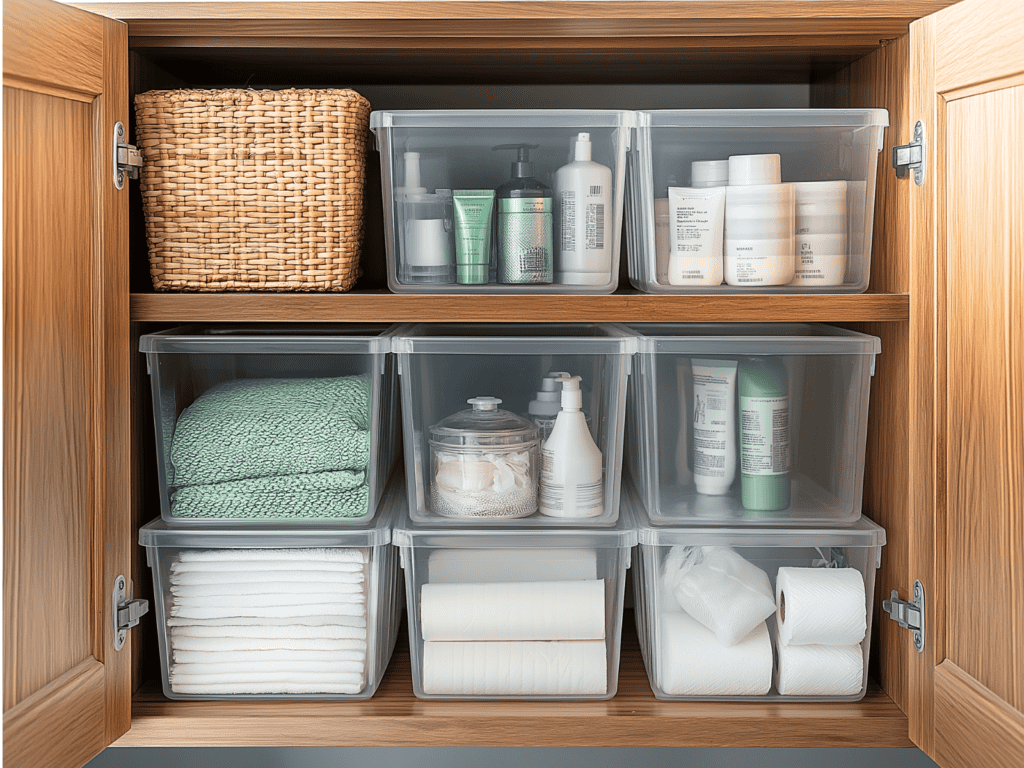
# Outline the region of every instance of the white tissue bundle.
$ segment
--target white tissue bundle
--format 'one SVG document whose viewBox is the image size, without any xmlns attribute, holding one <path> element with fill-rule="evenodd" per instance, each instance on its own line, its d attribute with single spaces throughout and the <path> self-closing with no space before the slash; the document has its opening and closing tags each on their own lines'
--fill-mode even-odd
<svg viewBox="0 0 1024 768">
<path fill-rule="evenodd" d="M 669 695 L 710 697 L 719 696 L 762 696 L 769 692 L 772 682 L 773 659 L 772 646 L 766 624 L 762 622 L 748 635 L 732 646 L 723 645 L 712 632 L 684 612 L 670 612 L 659 615 L 659 654 L 657 675 L 659 687 Z"/>
<path fill-rule="evenodd" d="M 168 678 L 172 693 L 190 695 L 238 695 L 357 694 L 365 688 L 367 671 L 366 572 L 369 550 L 356 548 L 312 548 L 308 549 L 276 549 L 182 550 L 170 568 L 167 600 Z"/>
<path fill-rule="evenodd" d="M 504 494 L 516 489 L 528 488 L 531 482 L 529 453 L 525 452 L 504 453 L 500 454 L 490 453 L 469 456 L 438 451 L 436 455 L 438 464 L 435 480 L 440 491 L 449 493 L 486 491 L 496 494 Z"/>
<path fill-rule="evenodd" d="M 666 591 L 672 594 L 683 610 L 713 632 L 722 644 L 729 646 L 737 644 L 776 611 L 776 606 L 770 580 L 765 572 L 745 559 L 729 546 L 677 546 L 670 549 L 663 568 L 663 584 Z"/>
<path fill-rule="evenodd" d="M 864 660 L 861 646 L 797 645 L 778 644 L 779 663 L 776 683 L 779 694 L 790 696 L 854 696 L 860 693 L 863 685 Z"/>
<path fill-rule="evenodd" d="M 811 568 L 781 567 L 778 572 L 776 583 L 778 614 L 779 640 L 782 645 L 818 645 L 853 646 L 863 641 L 866 633 L 866 591 L 862 573 L 856 568 Z"/>
</svg>

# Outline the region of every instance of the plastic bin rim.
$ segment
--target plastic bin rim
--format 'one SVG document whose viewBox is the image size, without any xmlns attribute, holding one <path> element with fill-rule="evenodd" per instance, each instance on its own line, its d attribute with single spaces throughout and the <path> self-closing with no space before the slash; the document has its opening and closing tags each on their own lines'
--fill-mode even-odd
<svg viewBox="0 0 1024 768">
<path fill-rule="evenodd" d="M 399 517 L 393 529 L 391 543 L 400 548 L 430 547 L 460 549 L 530 549 L 571 548 L 626 549 L 634 547 L 638 542 L 636 528 L 621 515 L 612 528 L 587 528 L 583 527 L 565 528 L 528 528 L 502 529 L 471 527 L 438 527 L 413 522 L 406 513 Z M 430 539 L 444 539 L 444 545 L 428 543 Z"/>
<path fill-rule="evenodd" d="M 374 131 L 397 127 L 420 128 L 508 128 L 493 119 L 500 119 L 510 123 L 513 118 L 517 123 L 512 127 L 522 127 L 524 119 L 536 121 L 535 127 L 543 128 L 554 127 L 576 128 L 597 127 L 630 128 L 636 125 L 636 111 L 606 109 L 598 110 L 576 109 L 489 109 L 467 110 L 431 110 L 377 110 L 370 113 L 370 128 Z"/>
<path fill-rule="evenodd" d="M 737 345 L 762 345 L 769 344 L 778 348 L 772 351 L 751 350 L 748 354 L 767 355 L 826 355 L 843 354 L 878 355 L 881 351 L 881 339 L 875 336 L 833 326 L 802 323 L 782 325 L 796 329 L 828 328 L 829 333 L 822 335 L 775 334 L 719 335 L 712 333 L 696 335 L 686 334 L 687 329 L 705 328 L 713 330 L 720 324 L 678 324 L 680 334 L 647 334 L 643 323 L 629 323 L 628 328 L 639 334 L 640 351 L 647 353 L 667 353 L 700 352 L 713 355 L 714 350 L 698 349 L 712 343 L 722 353 Z M 834 346 L 838 344 L 843 348 L 838 352 Z M 653 325 L 673 325 L 661 323 Z"/>
<path fill-rule="evenodd" d="M 849 528 L 835 527 L 811 527 L 787 528 L 771 527 L 767 521 L 764 528 L 684 525 L 657 527 L 649 524 L 640 526 L 637 530 L 638 544 L 649 546 L 697 545 L 784 547 L 828 545 L 832 546 L 877 547 L 884 546 L 886 542 L 885 529 L 867 518 L 862 517 Z"/>
<path fill-rule="evenodd" d="M 864 109 L 697 109 L 641 110 L 637 112 L 637 124 L 644 127 L 743 128 L 774 127 L 848 127 L 852 128 L 871 127 L 889 127 L 888 110 L 875 108 Z"/>
<path fill-rule="evenodd" d="M 585 352 L 633 355 L 640 350 L 640 335 L 624 325 L 616 323 L 587 323 L 608 333 L 604 336 L 547 336 L 525 335 L 501 336 L 430 336 L 431 324 L 418 323 L 401 326 L 392 340 L 392 351 L 400 354 L 431 353 L 486 355 L 491 354 L 551 354 L 551 348 L 565 345 L 564 355 Z M 477 325 L 481 327 L 516 327 L 484 323 L 478 324 L 471 323 L 458 325 Z M 491 348 L 486 350 L 475 348 L 485 341 Z M 565 324 L 551 323 L 552 328 Z"/>
<path fill-rule="evenodd" d="M 232 352 L 260 353 L 260 347 L 278 344 L 297 346 L 296 353 L 349 354 L 385 354 L 391 351 L 392 338 L 401 325 L 391 323 L 375 334 L 334 336 L 327 335 L 277 334 L 251 334 L 240 328 L 238 334 L 218 336 L 197 332 L 197 326 L 180 326 L 143 335 L 139 341 L 139 351 L 145 353 L 159 353 L 214 354 Z M 282 350 L 274 350 L 266 354 L 282 354 Z"/>
</svg>

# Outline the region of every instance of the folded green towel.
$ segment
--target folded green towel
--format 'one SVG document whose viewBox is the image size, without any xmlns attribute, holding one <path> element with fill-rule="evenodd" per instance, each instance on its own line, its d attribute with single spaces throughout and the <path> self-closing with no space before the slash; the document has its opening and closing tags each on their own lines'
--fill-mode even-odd
<svg viewBox="0 0 1024 768">
<path fill-rule="evenodd" d="M 180 488 L 172 495 L 172 515 L 176 517 L 208 518 L 281 519 L 340 519 L 362 517 L 368 513 L 369 498 L 364 473 L 349 471 L 332 471 L 311 474 L 268 477 Z"/>
<path fill-rule="evenodd" d="M 364 470 L 370 461 L 370 389 L 367 376 L 339 378 L 235 380 L 218 385 L 203 394 L 181 414 L 176 425 L 170 452 L 175 487 L 180 487 L 254 478 L 342 470 Z"/>
<path fill-rule="evenodd" d="M 363 516 L 369 511 L 365 471 L 370 461 L 370 384 L 366 375 L 340 378 L 236 380 L 217 385 L 203 394 L 179 416 L 171 443 L 170 460 L 173 470 L 172 515 L 179 517 L 234 518 L 339 518 Z"/>
</svg>

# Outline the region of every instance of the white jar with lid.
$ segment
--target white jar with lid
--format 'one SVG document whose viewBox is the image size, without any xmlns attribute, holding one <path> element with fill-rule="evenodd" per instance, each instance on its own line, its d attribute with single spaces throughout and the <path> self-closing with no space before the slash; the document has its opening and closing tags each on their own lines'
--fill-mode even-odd
<svg viewBox="0 0 1024 768">
<path fill-rule="evenodd" d="M 537 486 L 540 455 L 539 427 L 528 420 L 497 407 L 503 401 L 492 397 L 477 397 L 466 401 L 473 407 L 447 417 L 430 428 L 431 475 L 430 486 L 432 512 L 447 517 L 486 518 L 520 518 L 533 514 L 538 508 Z"/>
<path fill-rule="evenodd" d="M 729 158 L 729 184 L 726 201 L 724 273 L 726 284 L 742 287 L 785 285 L 793 281 L 796 261 L 795 218 L 795 198 L 792 184 L 781 184 L 781 158 L 778 154 L 733 156 Z"/>
</svg>

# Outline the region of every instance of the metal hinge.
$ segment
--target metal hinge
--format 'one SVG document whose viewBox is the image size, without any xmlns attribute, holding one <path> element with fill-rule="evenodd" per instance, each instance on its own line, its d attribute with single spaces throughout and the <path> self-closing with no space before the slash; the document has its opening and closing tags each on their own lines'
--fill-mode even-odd
<svg viewBox="0 0 1024 768">
<path fill-rule="evenodd" d="M 134 145 L 128 144 L 124 141 L 126 135 L 124 125 L 120 122 L 116 122 L 114 129 L 113 143 L 114 173 L 114 182 L 117 189 L 122 190 L 126 176 L 132 179 L 138 179 L 140 170 L 143 164 L 142 155 Z"/>
<path fill-rule="evenodd" d="M 127 636 L 127 630 L 137 625 L 141 617 L 149 611 L 149 600 L 129 598 L 127 591 L 127 583 L 124 576 L 119 576 L 115 581 L 112 599 L 115 632 L 114 637 L 115 650 L 121 650 L 124 646 Z"/>
<path fill-rule="evenodd" d="M 915 126 L 912 141 L 908 144 L 893 147 L 893 154 L 892 163 L 898 179 L 906 176 L 908 170 L 912 170 L 915 184 L 919 186 L 924 183 L 925 173 L 925 128 L 922 122 L 918 121 Z"/>
<path fill-rule="evenodd" d="M 910 602 L 899 599 L 897 590 L 892 590 L 890 599 L 883 601 L 883 609 L 902 627 L 912 630 L 915 648 L 918 652 L 922 652 L 925 644 L 925 595 L 922 583 L 916 579 L 913 588 L 914 601 Z"/>
</svg>

